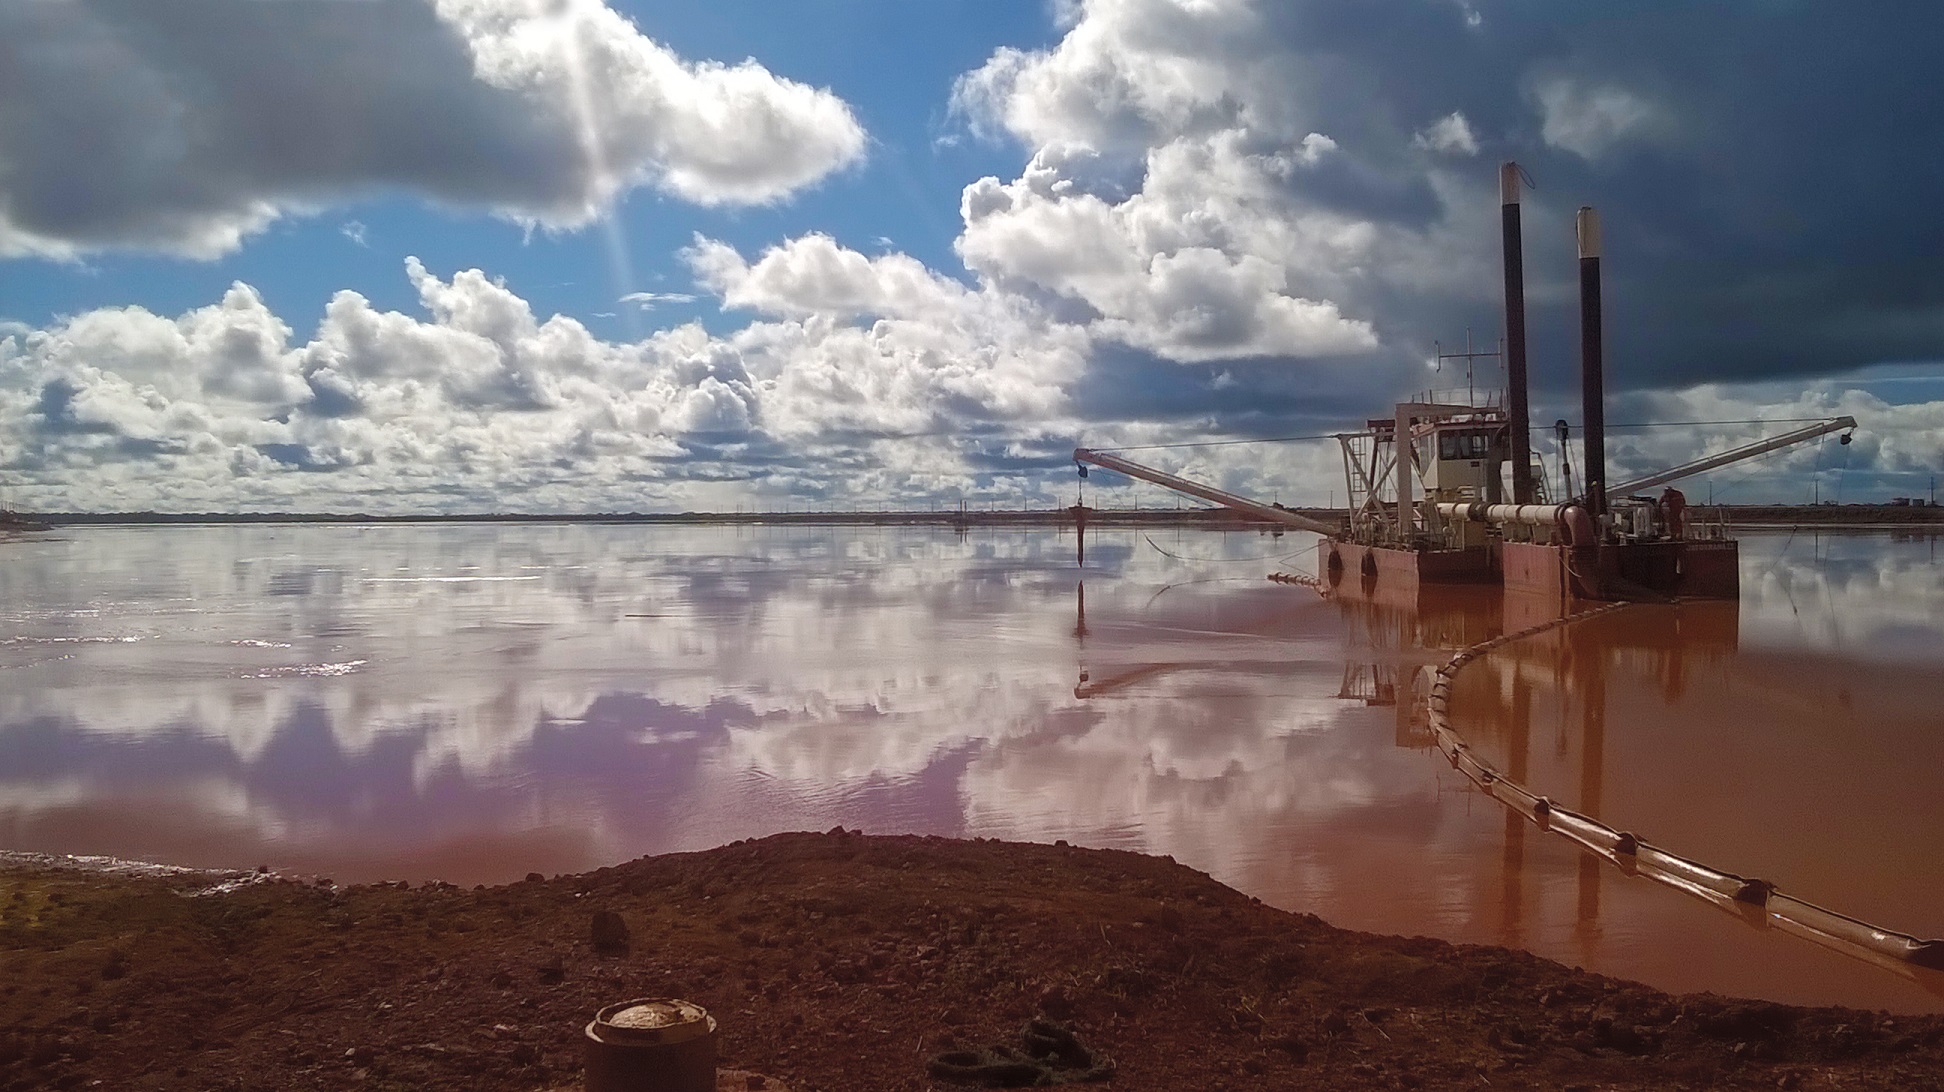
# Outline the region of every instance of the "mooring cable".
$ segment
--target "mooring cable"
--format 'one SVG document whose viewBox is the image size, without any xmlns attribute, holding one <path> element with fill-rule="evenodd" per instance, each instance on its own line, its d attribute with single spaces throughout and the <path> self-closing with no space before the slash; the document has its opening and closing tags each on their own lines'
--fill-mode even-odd
<svg viewBox="0 0 1944 1092">
<path fill-rule="evenodd" d="M 1302 436 L 1234 439 L 1133 445 L 1110 447 L 1097 447 L 1092 450 L 1108 453 L 1131 451 L 1242 445 L 1326 440 L 1337 438 L 1337 433 Z"/>
<path fill-rule="evenodd" d="M 1097 447 L 1093 449 L 1104 453 L 1276 443 L 1321 441 L 1339 438 L 1343 433 L 1326 433 L 1310 435 L 1212 440 Z M 1608 431 L 1651 428 L 1816 423 L 1827 418 L 1760 418 L 1756 419 L 1619 423 L 1605 426 Z M 1532 425 L 1529 430 L 1535 433 L 1553 431 L 1553 425 Z M 1575 430 L 1581 426 L 1570 424 Z"/>
<path fill-rule="evenodd" d="M 1744 425 L 1813 423 L 1825 421 L 1830 418 L 1761 418 L 1753 419 L 1696 421 L 1643 422 L 1608 424 L 1603 427 L 1610 433 L 1617 430 L 1671 427 Z M 1557 425 L 1531 425 L 1528 430 L 1535 433 L 1555 431 Z M 1568 428 L 1578 430 L 1583 427 L 1577 422 L 1568 422 Z"/>
<path fill-rule="evenodd" d="M 1284 560 L 1295 555 L 1280 551 L 1268 554 L 1237 558 L 1219 557 L 1195 557 L 1177 554 L 1159 546 L 1152 538 L 1144 533 L 1142 537 L 1158 552 L 1173 559 L 1194 563 L 1258 562 L 1268 560 Z"/>
<path fill-rule="evenodd" d="M 1238 577 L 1209 577 L 1200 579 L 1172 582 L 1164 585 L 1156 591 L 1150 597 L 1142 606 L 1143 613 L 1163 594 L 1177 587 L 1219 582 L 1235 582 L 1248 578 Z"/>
</svg>

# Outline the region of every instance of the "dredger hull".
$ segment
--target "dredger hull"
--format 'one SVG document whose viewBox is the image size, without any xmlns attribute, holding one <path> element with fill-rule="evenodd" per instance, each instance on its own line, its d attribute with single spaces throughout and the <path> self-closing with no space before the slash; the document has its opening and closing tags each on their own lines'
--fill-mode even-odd
<svg viewBox="0 0 1944 1092">
<path fill-rule="evenodd" d="M 1739 549 L 1733 539 L 1613 544 L 1578 551 L 1563 545 L 1502 542 L 1462 549 L 1418 551 L 1326 539 L 1319 543 L 1318 572 L 1333 594 L 1393 602 L 1414 598 L 1421 585 L 1500 585 L 1507 591 L 1553 599 L 1608 601 L 1662 598 L 1725 600 L 1739 599 Z"/>
</svg>

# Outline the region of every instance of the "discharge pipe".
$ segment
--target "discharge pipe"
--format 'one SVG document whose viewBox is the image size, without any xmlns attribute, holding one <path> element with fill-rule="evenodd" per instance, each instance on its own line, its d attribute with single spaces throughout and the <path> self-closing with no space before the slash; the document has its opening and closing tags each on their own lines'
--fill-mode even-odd
<svg viewBox="0 0 1944 1092">
<path fill-rule="evenodd" d="M 1833 432 L 1856 429 L 1857 423 L 1852 416 L 1841 416 L 1665 470 L 1657 473 L 1621 483 L 1613 487 L 1612 494 L 1621 496 L 1662 485 L 1726 465 L 1756 457 L 1784 447 L 1814 439 Z M 1842 442 L 1849 442 L 1846 435 Z"/>
<path fill-rule="evenodd" d="M 1494 524 L 1515 523 L 1538 526 L 1549 526 L 1558 523 L 1567 505 L 1463 503 L 1442 502 L 1435 505 L 1439 515 L 1449 520 L 1490 523 Z"/>
<path fill-rule="evenodd" d="M 1512 523 L 1545 528 L 1557 528 L 1568 545 L 1579 549 L 1598 545 L 1594 523 L 1587 509 L 1580 505 L 1495 504 L 1442 502 L 1435 505 L 1438 514 L 1447 520 L 1491 523 L 1497 525 Z"/>
</svg>

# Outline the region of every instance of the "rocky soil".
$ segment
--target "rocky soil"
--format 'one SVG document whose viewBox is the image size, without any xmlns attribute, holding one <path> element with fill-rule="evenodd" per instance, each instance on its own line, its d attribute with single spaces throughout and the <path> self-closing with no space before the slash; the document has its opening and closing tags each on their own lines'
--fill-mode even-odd
<svg viewBox="0 0 1944 1092">
<path fill-rule="evenodd" d="M 944 1088 L 926 1069 L 937 1054 L 1018 1040 L 1026 1021 L 1045 1016 L 1115 1063 L 1112 1089 L 1399 1088 L 1937 1089 L 1944 1086 L 1944 1020 L 1661 993 L 1506 950 L 1352 933 L 1265 906 L 1171 860 L 1079 848 L 837 833 L 784 835 L 573 875 L 465 891 L 444 884 L 349 887 L 268 877 L 210 892 L 208 875 L 128 876 L 16 863 L 0 871 L 0 1089 L 548 1089 L 577 1087 L 581 1028 L 599 1006 L 634 996 L 681 996 L 704 1004 L 719 1018 L 721 1063 L 781 1079 L 797 1092 Z"/>
</svg>

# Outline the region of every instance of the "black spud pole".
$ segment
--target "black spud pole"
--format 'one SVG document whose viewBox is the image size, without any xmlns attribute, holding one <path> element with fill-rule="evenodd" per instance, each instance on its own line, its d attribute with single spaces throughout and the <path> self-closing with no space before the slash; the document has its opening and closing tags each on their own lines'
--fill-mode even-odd
<svg viewBox="0 0 1944 1092">
<path fill-rule="evenodd" d="M 1501 166 L 1502 234 L 1507 381 L 1513 502 L 1520 505 L 1534 502 L 1531 458 L 1520 193 L 1520 178 L 1518 164 L 1508 161 Z"/>
<path fill-rule="evenodd" d="M 1587 509 L 1596 518 L 1606 513 L 1604 450 L 1604 400 L 1601 285 L 1601 233 L 1597 212 L 1590 206 L 1578 210 L 1576 229 L 1580 272 L 1581 351 L 1584 459 Z"/>
</svg>

